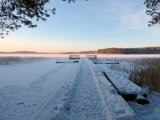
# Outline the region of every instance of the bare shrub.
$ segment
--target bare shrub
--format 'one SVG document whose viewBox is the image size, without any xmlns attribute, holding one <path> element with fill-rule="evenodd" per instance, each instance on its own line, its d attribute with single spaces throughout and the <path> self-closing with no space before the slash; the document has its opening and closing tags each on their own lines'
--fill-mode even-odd
<svg viewBox="0 0 160 120">
<path fill-rule="evenodd" d="M 136 83 L 137 84 L 143 87 L 147 87 L 152 91 L 160 92 L 160 58 L 151 58 L 153 59 L 149 58 L 151 59 L 144 59 L 138 60 L 134 63 L 138 64 L 136 66 L 131 73 L 129 79 Z"/>
</svg>

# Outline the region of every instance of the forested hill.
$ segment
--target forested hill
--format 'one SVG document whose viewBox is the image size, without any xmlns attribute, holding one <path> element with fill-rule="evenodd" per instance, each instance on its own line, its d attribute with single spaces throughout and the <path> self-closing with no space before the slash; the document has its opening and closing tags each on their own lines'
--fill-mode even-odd
<svg viewBox="0 0 160 120">
<path fill-rule="evenodd" d="M 99 49 L 97 50 L 97 54 L 160 54 L 160 47 L 145 47 L 143 48 L 113 48 Z"/>
</svg>

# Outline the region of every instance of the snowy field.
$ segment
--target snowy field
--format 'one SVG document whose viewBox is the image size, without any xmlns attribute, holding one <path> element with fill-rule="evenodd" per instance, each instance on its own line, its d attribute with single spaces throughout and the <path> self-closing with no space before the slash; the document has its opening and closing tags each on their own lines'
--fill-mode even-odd
<svg viewBox="0 0 160 120">
<path fill-rule="evenodd" d="M 85 57 L 85 55 L 80 55 L 82 56 L 78 63 L 73 60 L 68 59 L 68 55 L 14 55 L 0 55 L 0 57 L 43 57 L 46 59 L 43 59 L 25 62 L 16 62 L 9 64 L 0 64 L 0 120 L 159 120 L 160 108 L 160 94 L 156 93 L 149 93 L 148 100 L 152 103 L 144 105 L 141 105 L 135 102 L 127 102 L 119 95 L 111 84 L 107 80 L 103 75 L 101 71 L 106 71 L 108 75 L 116 79 L 123 81 L 128 80 L 129 73 L 134 65 L 133 61 L 136 59 L 158 57 L 160 57 L 160 55 L 107 55 L 109 56 L 99 55 L 98 58 L 98 62 L 101 64 L 93 64 L 93 62 Z M 120 63 L 118 64 L 109 64 L 111 63 Z"/>
</svg>

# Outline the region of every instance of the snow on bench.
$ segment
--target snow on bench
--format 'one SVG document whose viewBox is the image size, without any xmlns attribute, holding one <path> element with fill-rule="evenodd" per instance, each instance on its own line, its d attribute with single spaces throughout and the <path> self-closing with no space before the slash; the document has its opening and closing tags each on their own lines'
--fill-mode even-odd
<svg viewBox="0 0 160 120">
<path fill-rule="evenodd" d="M 124 73 L 126 72 L 117 71 L 109 69 L 108 71 L 104 71 L 104 72 L 109 78 L 113 84 L 118 90 L 119 93 L 123 95 L 146 95 L 148 94 L 147 91 L 134 83 L 132 81 L 128 80 L 128 76 Z"/>
<path fill-rule="evenodd" d="M 108 120 L 135 120 L 135 114 L 133 110 L 132 110 L 128 104 L 123 98 L 123 97 L 118 94 L 116 89 L 113 86 L 104 76 L 101 71 L 96 68 L 96 66 L 92 63 L 90 63 L 92 67 L 93 73 L 95 77 L 95 79 L 94 80 L 97 85 L 98 90 L 99 88 L 99 93 L 101 97 L 105 103 L 105 105 L 107 108 L 107 112 L 109 117 Z"/>
</svg>

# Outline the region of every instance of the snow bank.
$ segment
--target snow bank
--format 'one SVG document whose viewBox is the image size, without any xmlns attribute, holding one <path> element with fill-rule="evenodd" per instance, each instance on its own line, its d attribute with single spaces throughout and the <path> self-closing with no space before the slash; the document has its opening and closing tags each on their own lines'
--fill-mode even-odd
<svg viewBox="0 0 160 120">
<path fill-rule="evenodd" d="M 113 84 L 114 84 L 121 94 L 136 94 L 141 95 L 148 94 L 148 91 L 147 90 L 140 87 L 131 81 L 129 79 L 129 74 L 126 72 L 128 72 L 132 69 L 132 65 L 131 61 L 128 61 L 128 64 L 127 61 L 123 62 L 121 60 L 120 64 L 116 65 L 106 65 L 102 64 L 100 65 L 96 65 L 101 71 L 102 72 L 104 71 L 108 77 L 109 77 Z"/>
<path fill-rule="evenodd" d="M 144 89 L 135 84 L 129 80 L 128 79 L 125 72 L 117 71 L 109 69 L 106 71 L 105 72 L 116 87 L 119 90 L 120 94 L 135 94 L 142 95 L 147 94 L 147 91 Z"/>
<path fill-rule="evenodd" d="M 108 80 L 103 76 L 101 71 L 97 69 L 97 68 L 90 60 L 90 66 L 91 64 L 93 71 L 94 76 L 95 74 L 95 79 L 94 79 L 96 83 L 98 88 L 99 88 L 99 93 L 101 97 L 102 95 L 102 99 L 104 99 L 104 101 L 107 107 L 107 111 L 109 118 L 107 119 L 112 120 L 134 120 L 135 118 L 135 114 L 134 112 L 127 103 L 117 92 Z M 98 73 L 100 74 L 97 74 Z"/>
</svg>

